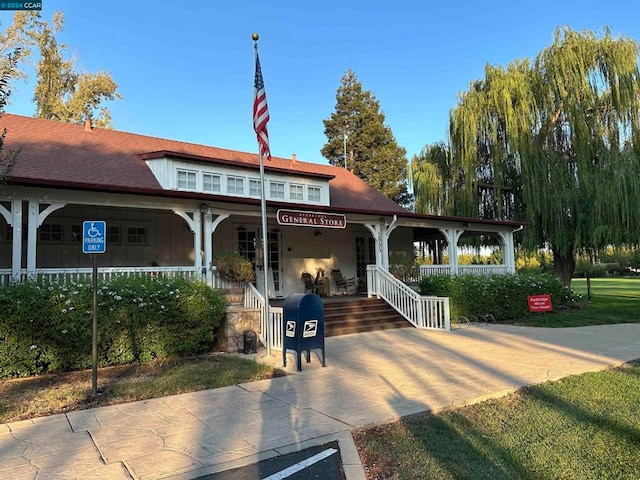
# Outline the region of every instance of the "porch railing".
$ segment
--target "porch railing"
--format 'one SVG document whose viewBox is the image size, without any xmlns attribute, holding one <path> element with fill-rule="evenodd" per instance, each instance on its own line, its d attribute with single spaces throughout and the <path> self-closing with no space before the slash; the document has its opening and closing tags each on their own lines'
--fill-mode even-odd
<svg viewBox="0 0 640 480">
<path fill-rule="evenodd" d="M 458 265 L 458 274 L 486 275 L 495 274 L 510 274 L 510 267 L 506 265 Z M 425 276 L 441 274 L 453 274 L 453 267 L 449 265 L 422 265 L 419 267 L 420 271 L 420 277 Z"/>
<path fill-rule="evenodd" d="M 192 266 L 167 266 L 163 267 L 98 267 L 98 280 L 109 280 L 116 277 L 146 277 L 169 278 L 179 277 L 190 278 L 199 278 L 201 273 Z M 29 276 L 26 269 L 21 269 L 20 280 L 31 279 L 41 281 L 47 281 L 66 282 L 87 280 L 91 279 L 93 268 L 46 268 L 36 270 L 34 275 Z M 0 286 L 9 283 L 12 279 L 12 271 L 8 269 L 2 269 L 0 272 Z"/>
<path fill-rule="evenodd" d="M 262 343 L 266 345 L 266 338 L 265 333 L 268 333 L 269 342 L 272 349 L 282 351 L 282 324 L 283 308 L 270 306 L 269 311 L 270 322 L 266 322 L 264 315 L 264 297 L 256 288 L 253 284 L 249 283 L 245 288 L 244 299 L 244 307 L 259 309 L 260 329 L 259 337 Z"/>
<path fill-rule="evenodd" d="M 387 271 L 376 265 L 367 265 L 367 282 L 369 296 L 375 295 L 383 299 L 397 311 L 413 325 L 418 328 L 431 329 L 439 329 L 450 331 L 449 297 L 422 296 L 404 283 L 397 279 Z"/>
</svg>

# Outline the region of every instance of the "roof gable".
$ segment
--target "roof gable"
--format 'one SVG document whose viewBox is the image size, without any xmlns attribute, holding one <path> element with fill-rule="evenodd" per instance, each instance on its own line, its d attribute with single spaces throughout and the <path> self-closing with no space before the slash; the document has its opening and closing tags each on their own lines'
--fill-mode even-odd
<svg viewBox="0 0 640 480">
<path fill-rule="evenodd" d="M 230 163 L 257 169 L 259 165 L 259 156 L 255 154 L 148 136 L 99 128 L 88 129 L 84 126 L 9 114 L 0 117 L 0 127 L 7 129 L 4 149 L 19 151 L 18 160 L 11 172 L 9 180 L 36 185 L 59 185 L 85 189 L 111 190 L 121 192 L 146 190 L 163 192 L 162 188 L 146 164 L 144 158 L 154 152 L 167 152 L 204 161 Z M 341 210 L 407 215 L 407 211 L 350 172 L 342 168 L 275 157 L 265 163 L 265 168 L 292 175 L 329 179 L 331 208 Z"/>
</svg>

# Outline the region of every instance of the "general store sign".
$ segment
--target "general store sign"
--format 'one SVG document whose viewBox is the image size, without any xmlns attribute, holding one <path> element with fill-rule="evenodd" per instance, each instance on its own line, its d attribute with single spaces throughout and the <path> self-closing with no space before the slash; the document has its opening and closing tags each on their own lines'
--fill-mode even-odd
<svg viewBox="0 0 640 480">
<path fill-rule="evenodd" d="M 277 211 L 277 220 L 280 225 L 284 225 L 305 226 L 319 228 L 329 228 L 344 229 L 346 226 L 346 217 L 341 214 L 333 214 L 314 212 L 286 210 L 281 209 Z"/>
<path fill-rule="evenodd" d="M 550 295 L 546 294 L 541 295 L 532 295 L 528 296 L 528 304 L 530 312 L 544 312 L 553 310 Z"/>
</svg>

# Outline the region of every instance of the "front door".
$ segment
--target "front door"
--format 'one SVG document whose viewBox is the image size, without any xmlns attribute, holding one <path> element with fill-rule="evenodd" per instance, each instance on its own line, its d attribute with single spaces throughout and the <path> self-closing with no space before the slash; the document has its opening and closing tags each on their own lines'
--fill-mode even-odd
<svg viewBox="0 0 640 480">
<path fill-rule="evenodd" d="M 260 291 L 264 291 L 261 287 L 263 280 L 264 257 L 261 244 L 262 240 L 261 230 L 257 228 L 245 228 L 238 230 L 237 244 L 239 253 L 240 253 L 253 264 L 256 277 L 256 282 Z M 269 272 L 268 277 L 270 297 L 282 297 L 282 276 L 280 256 L 280 232 L 277 228 L 269 231 L 267 235 L 268 251 L 267 260 Z"/>
</svg>

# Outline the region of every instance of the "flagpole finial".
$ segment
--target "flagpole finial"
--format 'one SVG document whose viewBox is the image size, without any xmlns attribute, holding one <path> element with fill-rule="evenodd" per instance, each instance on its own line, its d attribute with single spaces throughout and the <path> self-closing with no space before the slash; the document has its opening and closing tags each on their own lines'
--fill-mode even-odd
<svg viewBox="0 0 640 480">
<path fill-rule="evenodd" d="M 253 32 L 251 37 L 254 42 L 257 42 L 259 38 L 259 34 L 257 32 Z"/>
</svg>

